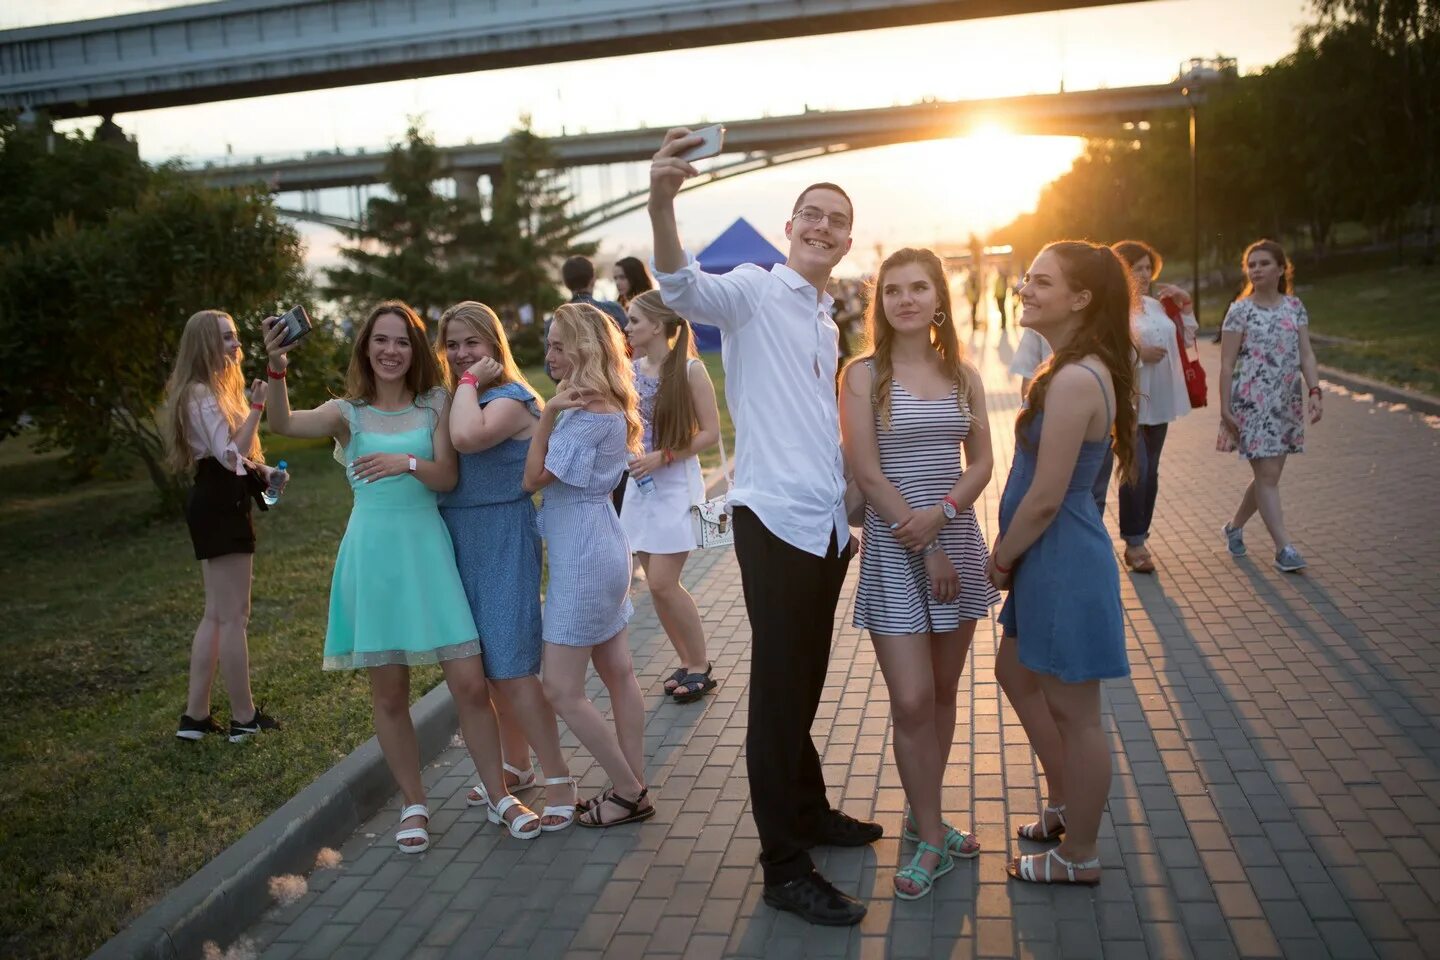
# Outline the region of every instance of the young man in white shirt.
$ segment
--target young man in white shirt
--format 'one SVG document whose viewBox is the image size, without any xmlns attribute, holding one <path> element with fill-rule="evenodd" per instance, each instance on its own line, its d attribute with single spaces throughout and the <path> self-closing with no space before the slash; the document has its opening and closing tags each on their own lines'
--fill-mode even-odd
<svg viewBox="0 0 1440 960">
<path fill-rule="evenodd" d="M 836 607 L 850 553 L 836 392 L 838 330 L 829 313 L 834 300 L 824 291 L 832 269 L 850 249 L 853 208 L 848 195 L 834 184 L 814 184 L 802 192 L 784 229 L 790 245 L 786 263 L 767 271 L 747 263 L 722 276 L 705 274 L 680 245 L 673 198 L 695 169 L 678 155 L 701 141 L 685 129 L 670 130 L 652 163 L 649 209 L 654 237 L 654 271 L 665 303 L 688 319 L 721 329 L 727 403 L 736 428 L 736 485 L 731 494 L 736 549 L 752 633 L 752 666 L 746 751 L 753 810 L 760 836 L 765 902 L 817 924 L 849 925 L 864 917 L 865 905 L 831 886 L 815 869 L 807 850 L 817 844 L 859 846 L 881 838 L 881 826 L 852 819 L 829 806 L 818 754 L 810 734 L 826 675 Z"/>
</svg>

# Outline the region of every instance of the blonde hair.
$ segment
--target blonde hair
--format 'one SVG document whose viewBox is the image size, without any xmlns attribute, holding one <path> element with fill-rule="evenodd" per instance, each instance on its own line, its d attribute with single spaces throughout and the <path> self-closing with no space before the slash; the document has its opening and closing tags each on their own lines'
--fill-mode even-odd
<svg viewBox="0 0 1440 960">
<path fill-rule="evenodd" d="M 643 426 L 638 410 L 638 399 L 633 383 L 633 374 L 619 330 L 610 318 L 593 306 L 581 302 L 561 305 L 555 311 L 552 329 L 572 359 L 573 369 L 563 386 L 595 391 L 623 410 L 627 428 L 626 445 L 632 451 L 640 451 Z"/>
<path fill-rule="evenodd" d="M 473 334 L 489 345 L 496 359 L 502 368 L 502 372 L 495 384 L 516 383 L 530 393 L 539 408 L 543 409 L 543 401 L 515 362 L 500 320 L 493 310 L 483 303 L 467 300 L 456 304 L 445 310 L 439 321 L 439 335 L 436 346 L 437 355 L 443 358 L 444 345 L 447 335 L 448 325 L 453 322 L 462 323 Z M 447 362 L 443 365 L 447 373 L 447 386 L 453 390 L 460 371 L 450 370 Z"/>
<path fill-rule="evenodd" d="M 641 293 L 630 300 L 629 309 L 634 315 L 658 324 L 671 349 L 661 368 L 660 383 L 656 396 L 653 423 L 653 435 L 656 448 L 677 452 L 688 448 L 700 428 L 688 378 L 689 361 L 697 356 L 689 323 L 664 303 L 660 291 L 652 289 Z"/>
<path fill-rule="evenodd" d="M 156 417 L 165 445 L 165 465 L 174 472 L 181 475 L 192 469 L 194 460 L 189 443 L 187 404 L 203 401 L 203 392 L 212 394 L 232 431 L 237 430 L 249 413 L 248 402 L 244 392 L 244 377 L 239 365 L 227 361 L 219 325 L 219 320 L 235 321 L 224 311 L 210 309 L 197 312 L 187 320 L 178 344 L 174 366 L 166 384 L 164 401 Z M 263 460 L 257 431 L 247 450 L 240 451 L 241 455 L 255 461 Z"/>
</svg>

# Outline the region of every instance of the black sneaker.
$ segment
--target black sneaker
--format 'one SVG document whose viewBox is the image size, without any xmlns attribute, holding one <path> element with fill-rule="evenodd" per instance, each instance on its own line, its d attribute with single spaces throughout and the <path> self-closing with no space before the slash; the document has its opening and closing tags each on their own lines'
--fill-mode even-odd
<svg viewBox="0 0 1440 960">
<path fill-rule="evenodd" d="M 814 830 L 807 839 L 809 846 L 859 847 L 875 842 L 883 837 L 883 827 L 878 823 L 858 820 L 838 810 L 831 809 L 822 817 Z"/>
<path fill-rule="evenodd" d="M 763 889 L 763 900 L 775 909 L 795 913 L 808 923 L 831 926 L 848 926 L 856 924 L 866 915 L 867 909 L 864 904 L 834 887 L 817 871 L 812 870 L 808 876 L 785 883 L 766 883 Z"/>
<path fill-rule="evenodd" d="M 225 732 L 213 719 L 209 714 L 198 720 L 182 713 L 180 717 L 175 738 L 187 741 L 199 741 L 207 734 L 221 734 Z"/>
<path fill-rule="evenodd" d="M 229 731 L 229 742 L 234 743 L 242 742 L 250 736 L 258 734 L 263 730 L 281 730 L 281 724 L 277 719 L 264 713 L 262 708 L 257 705 L 254 716 L 250 721 L 243 723 L 232 718 Z"/>
</svg>

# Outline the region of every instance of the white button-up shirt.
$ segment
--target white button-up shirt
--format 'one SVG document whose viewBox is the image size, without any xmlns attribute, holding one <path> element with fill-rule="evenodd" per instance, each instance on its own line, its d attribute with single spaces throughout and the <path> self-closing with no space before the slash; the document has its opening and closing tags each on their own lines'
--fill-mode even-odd
<svg viewBox="0 0 1440 960">
<path fill-rule="evenodd" d="M 838 330 L 829 313 L 834 299 L 827 294 L 818 297 L 814 286 L 783 263 L 768 271 L 747 263 L 722 276 L 706 274 L 688 253 L 686 266 L 672 274 L 654 270 L 665 303 L 686 319 L 718 327 L 722 332 L 722 359 L 726 375 L 725 396 L 736 431 L 736 483 L 729 500 L 752 510 L 769 531 L 787 543 L 815 556 L 825 556 L 834 531 L 838 548 L 844 548 L 850 536 L 844 508 L 844 475 L 835 387 L 838 358 Z"/>
</svg>

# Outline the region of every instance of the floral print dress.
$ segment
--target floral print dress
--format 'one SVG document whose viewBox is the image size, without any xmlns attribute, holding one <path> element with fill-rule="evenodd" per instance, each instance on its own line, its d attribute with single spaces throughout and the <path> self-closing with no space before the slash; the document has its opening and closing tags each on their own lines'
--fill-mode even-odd
<svg viewBox="0 0 1440 960">
<path fill-rule="evenodd" d="M 1306 310 L 1298 298 L 1288 295 L 1273 307 L 1261 307 L 1248 297 L 1234 302 L 1227 313 L 1221 330 L 1243 335 L 1231 382 L 1231 411 L 1239 426 L 1238 441 L 1221 425 L 1216 450 L 1237 453 L 1246 460 L 1304 452 L 1304 399 L 1300 352 L 1300 330 L 1309 324 Z"/>
</svg>

